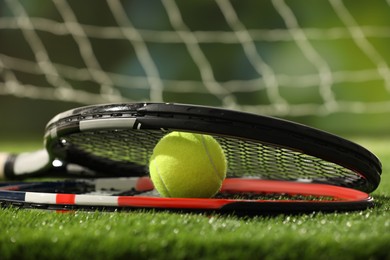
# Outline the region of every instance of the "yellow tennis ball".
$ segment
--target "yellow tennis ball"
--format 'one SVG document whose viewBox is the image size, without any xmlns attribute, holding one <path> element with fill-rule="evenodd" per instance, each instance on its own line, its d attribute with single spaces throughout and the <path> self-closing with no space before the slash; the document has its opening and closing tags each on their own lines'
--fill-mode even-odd
<svg viewBox="0 0 390 260">
<path fill-rule="evenodd" d="M 211 197 L 219 191 L 226 174 L 227 165 L 224 153 L 218 142 L 212 137 L 208 135 L 197 134 L 181 132 L 172 132 L 161 139 L 154 148 L 153 153 L 150 159 L 149 168 L 151 178 L 154 185 L 158 192 L 164 197 L 199 198 L 206 198 Z"/>
</svg>

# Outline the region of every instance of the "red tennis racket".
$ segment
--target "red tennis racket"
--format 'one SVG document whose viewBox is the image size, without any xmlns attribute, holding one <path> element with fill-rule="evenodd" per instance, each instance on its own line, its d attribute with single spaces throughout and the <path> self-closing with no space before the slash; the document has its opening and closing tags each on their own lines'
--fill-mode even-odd
<svg viewBox="0 0 390 260">
<path fill-rule="evenodd" d="M 363 192 L 348 188 L 339 187 L 331 185 L 241 178 L 229 178 L 224 181 L 220 192 L 213 198 L 208 199 L 188 198 L 161 198 L 153 188 L 152 182 L 146 177 L 131 177 L 129 178 L 111 178 L 57 181 L 51 182 L 3 183 L 0 188 L 0 203 L 4 206 L 10 205 L 25 208 L 31 208 L 57 210 L 86 210 L 93 211 L 97 210 L 118 211 L 141 209 L 147 209 L 189 212 L 209 212 L 252 215 L 290 213 L 326 212 L 360 210 L 365 209 L 373 205 L 373 201 L 369 195 Z"/>
</svg>

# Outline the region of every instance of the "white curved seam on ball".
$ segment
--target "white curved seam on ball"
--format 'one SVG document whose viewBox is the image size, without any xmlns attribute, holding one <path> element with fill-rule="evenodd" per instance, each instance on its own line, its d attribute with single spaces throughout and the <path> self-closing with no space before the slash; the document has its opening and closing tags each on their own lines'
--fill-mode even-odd
<svg viewBox="0 0 390 260">
<path fill-rule="evenodd" d="M 201 135 L 202 143 L 203 145 L 210 162 L 218 179 L 222 180 L 218 173 L 218 171 L 214 162 L 212 158 L 209 150 L 206 143 L 205 142 L 204 137 L 205 136 Z"/>
<path fill-rule="evenodd" d="M 164 180 L 161 175 L 159 171 L 159 170 L 158 166 L 156 162 L 152 161 L 152 163 L 155 167 L 157 174 L 157 175 L 161 181 L 161 183 L 162 183 L 165 190 L 168 196 L 168 197 L 172 197 L 171 196 L 166 184 L 165 184 Z"/>
</svg>

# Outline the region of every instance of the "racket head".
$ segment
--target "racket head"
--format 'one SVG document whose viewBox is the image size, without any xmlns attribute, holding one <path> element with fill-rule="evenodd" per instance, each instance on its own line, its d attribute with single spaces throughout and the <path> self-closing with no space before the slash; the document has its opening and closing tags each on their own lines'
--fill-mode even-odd
<svg viewBox="0 0 390 260">
<path fill-rule="evenodd" d="M 367 192 L 374 191 L 380 182 L 381 164 L 377 157 L 364 148 L 354 143 L 334 135 L 302 125 L 280 119 L 218 108 L 180 104 L 160 103 L 126 103 L 89 106 L 68 111 L 53 118 L 46 127 L 45 143 L 51 157 L 85 166 L 90 169 L 112 176 L 143 176 L 148 174 L 147 165 L 155 145 L 164 135 L 172 131 L 179 131 L 208 134 L 216 138 L 224 150 L 228 161 L 228 177 L 246 177 L 262 179 L 322 183 L 352 188 Z"/>
<path fill-rule="evenodd" d="M 132 177 L 130 178 L 123 178 L 83 180 L 72 180 L 49 182 L 2 183 L 0 187 L 0 203 L 4 206 L 15 206 L 23 208 L 30 208 L 54 210 L 119 211 L 126 211 L 144 209 L 163 211 L 213 213 L 223 214 L 252 215 L 297 214 L 320 212 L 337 212 L 363 210 L 373 206 L 373 199 L 366 193 L 352 189 L 323 184 L 319 184 L 239 178 L 228 178 L 224 181 L 220 192 L 213 198 L 208 199 L 202 198 L 164 198 L 158 197 L 153 189 L 153 185 L 148 177 Z"/>
</svg>

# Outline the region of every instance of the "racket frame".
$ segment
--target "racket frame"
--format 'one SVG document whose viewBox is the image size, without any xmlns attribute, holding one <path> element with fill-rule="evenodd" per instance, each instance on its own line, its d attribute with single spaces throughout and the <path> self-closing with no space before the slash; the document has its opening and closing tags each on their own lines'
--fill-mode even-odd
<svg viewBox="0 0 390 260">
<path fill-rule="evenodd" d="M 311 200 L 284 199 L 280 200 L 262 199 L 201 198 L 166 198 L 142 195 L 142 193 L 136 196 L 120 196 L 65 193 L 54 193 L 49 191 L 68 184 L 71 189 L 75 185 L 96 185 L 97 189 L 112 189 L 120 185 L 120 189 L 124 189 L 123 183 L 127 183 L 129 189 L 133 189 L 139 192 L 149 192 L 154 189 L 149 177 L 133 177 L 131 178 L 113 179 L 81 180 L 49 182 L 15 183 L 3 183 L 0 189 L 0 203 L 4 206 L 10 205 L 25 208 L 33 208 L 53 210 L 83 210 L 92 211 L 96 210 L 113 211 L 124 211 L 141 209 L 188 212 L 211 212 L 225 214 L 268 215 L 285 213 L 289 214 L 302 213 L 349 211 L 364 210 L 374 205 L 373 199 L 366 193 L 352 189 L 323 184 L 304 183 L 240 178 L 226 178 L 222 185 L 221 192 L 236 195 L 242 193 L 265 194 L 275 194 L 297 196 L 310 196 Z M 335 200 L 320 200 L 324 196 Z M 37 192 L 37 190 L 43 190 L 49 192 Z M 318 200 L 313 200 L 313 197 L 318 197 Z"/>
</svg>

